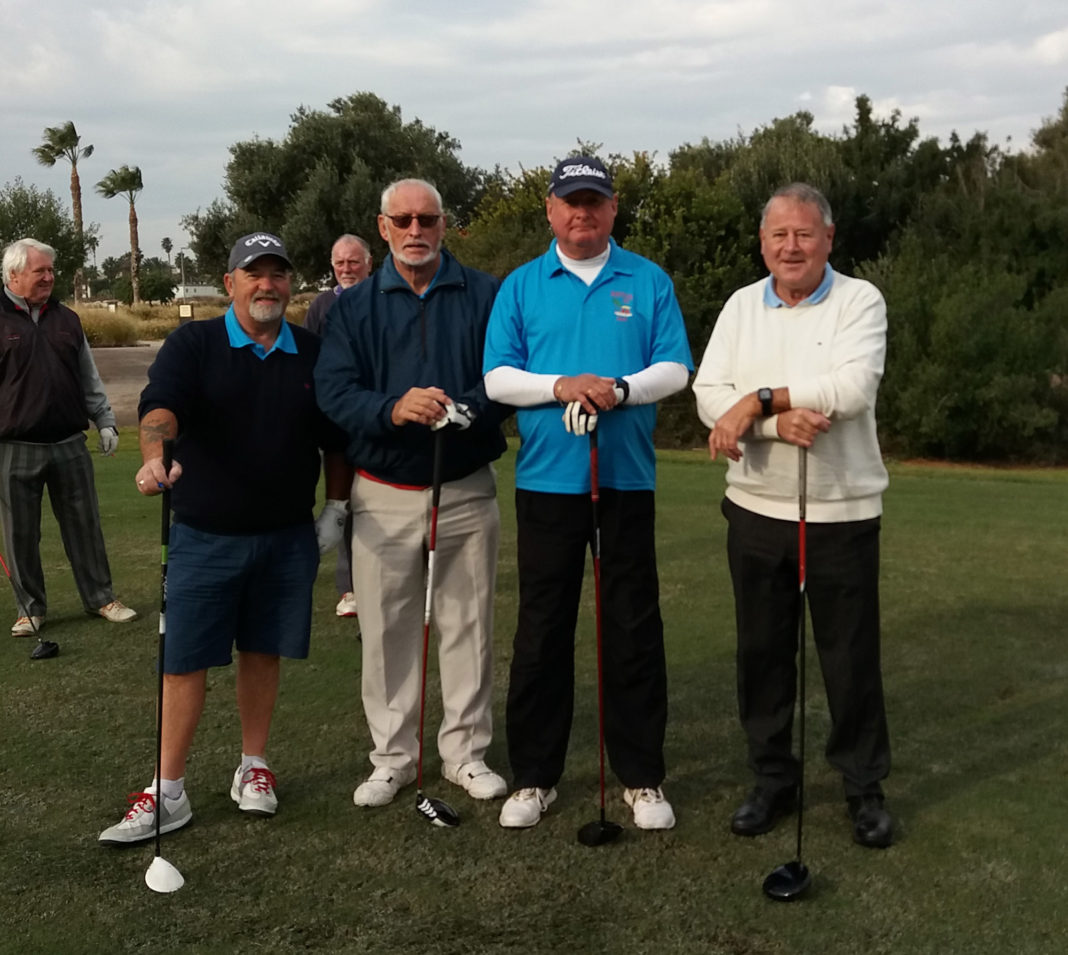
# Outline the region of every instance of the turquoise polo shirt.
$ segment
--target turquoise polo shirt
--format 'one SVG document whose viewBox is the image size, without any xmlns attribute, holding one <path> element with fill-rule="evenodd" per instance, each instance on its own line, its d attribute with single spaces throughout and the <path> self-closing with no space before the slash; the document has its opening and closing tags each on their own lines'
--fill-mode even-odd
<svg viewBox="0 0 1068 955">
<path fill-rule="evenodd" d="M 509 274 L 494 301 L 487 331 L 483 371 L 507 365 L 535 373 L 569 376 L 587 372 L 612 378 L 635 373 L 657 362 L 676 362 L 694 370 L 685 327 L 671 280 L 659 266 L 610 242 L 610 257 L 590 287 L 560 263 L 555 239 L 546 253 Z M 517 411 L 521 443 L 516 466 L 516 486 L 525 490 L 555 493 L 589 493 L 589 442 L 565 431 L 561 406 L 554 402 Z M 655 462 L 652 435 L 656 419 L 656 405 L 622 406 L 598 417 L 600 485 L 621 490 L 654 490 Z"/>
<path fill-rule="evenodd" d="M 225 325 L 230 346 L 234 348 L 250 347 L 253 353 L 262 360 L 276 350 L 292 354 L 297 354 L 297 349 L 293 334 L 288 323 L 283 318 L 277 338 L 270 349 L 265 349 L 263 345 L 255 341 L 247 334 L 238 321 L 232 303 L 225 315 Z"/>
</svg>

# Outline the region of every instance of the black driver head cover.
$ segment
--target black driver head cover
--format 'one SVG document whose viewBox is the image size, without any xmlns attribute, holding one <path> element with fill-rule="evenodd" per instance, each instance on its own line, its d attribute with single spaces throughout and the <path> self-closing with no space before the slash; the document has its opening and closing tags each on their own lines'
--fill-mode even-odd
<svg viewBox="0 0 1068 955">
<path fill-rule="evenodd" d="M 31 659 L 39 660 L 40 659 L 48 659 L 56 657 L 59 653 L 59 647 L 56 642 L 48 641 L 39 640 L 31 653 Z"/>
<path fill-rule="evenodd" d="M 811 876 L 807 867 L 800 861 L 794 860 L 777 868 L 767 876 L 763 884 L 763 891 L 768 898 L 778 901 L 793 901 L 798 899 L 807 891 L 811 884 Z"/>
<path fill-rule="evenodd" d="M 460 818 L 457 812 L 450 806 L 441 800 L 426 796 L 419 791 L 416 795 L 416 808 L 419 813 L 436 826 L 445 827 L 457 827 L 460 823 Z"/>
<path fill-rule="evenodd" d="M 602 820 L 588 822 L 579 829 L 577 836 L 579 842 L 588 847 L 595 847 L 613 842 L 623 831 L 622 826 L 614 822 Z"/>
</svg>

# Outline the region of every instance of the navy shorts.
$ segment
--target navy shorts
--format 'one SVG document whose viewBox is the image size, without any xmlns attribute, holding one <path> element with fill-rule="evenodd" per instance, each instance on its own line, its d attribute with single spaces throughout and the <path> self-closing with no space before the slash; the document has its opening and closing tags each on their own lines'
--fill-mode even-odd
<svg viewBox="0 0 1068 955">
<path fill-rule="evenodd" d="M 317 576 L 319 557 L 314 525 L 310 523 L 267 533 L 243 535 L 212 534 L 175 522 L 169 534 L 164 673 L 181 674 L 232 663 L 232 649 L 299 659 L 308 657 L 313 585 Z"/>
</svg>

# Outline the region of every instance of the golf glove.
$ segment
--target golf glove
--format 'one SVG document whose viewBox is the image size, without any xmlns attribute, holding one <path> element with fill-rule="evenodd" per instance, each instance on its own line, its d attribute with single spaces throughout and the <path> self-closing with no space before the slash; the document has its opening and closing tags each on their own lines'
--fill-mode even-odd
<svg viewBox="0 0 1068 955">
<path fill-rule="evenodd" d="M 318 544 L 319 554 L 324 555 L 337 546 L 342 540 L 348 509 L 347 501 L 340 500 L 326 500 L 322 512 L 315 522 L 316 535 Z"/>
<path fill-rule="evenodd" d="M 112 427 L 99 428 L 100 450 L 102 455 L 109 456 L 114 455 L 118 448 L 119 438 L 117 430 Z"/>
<path fill-rule="evenodd" d="M 453 402 L 445 406 L 446 413 L 444 417 L 436 421 L 431 425 L 431 429 L 435 431 L 451 426 L 458 430 L 466 430 L 474 419 L 474 415 L 467 404 L 459 402 Z"/>
<path fill-rule="evenodd" d="M 598 418 L 597 414 L 588 412 L 578 400 L 567 403 L 562 419 L 567 431 L 577 436 L 583 436 L 595 430 Z"/>
</svg>

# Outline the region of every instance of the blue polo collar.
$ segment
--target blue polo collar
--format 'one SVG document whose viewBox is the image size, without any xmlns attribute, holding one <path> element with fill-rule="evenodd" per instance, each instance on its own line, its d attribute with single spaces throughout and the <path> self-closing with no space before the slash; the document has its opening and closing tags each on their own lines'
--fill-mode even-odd
<svg viewBox="0 0 1068 955">
<path fill-rule="evenodd" d="M 796 307 L 804 305 L 815 305 L 821 303 L 828 295 L 833 284 L 833 271 L 828 262 L 825 266 L 823 278 L 815 290 L 795 306 L 791 306 L 778 296 L 774 289 L 773 277 L 769 275 L 765 283 L 763 300 L 766 306 L 771 308 L 790 307 Z"/>
<path fill-rule="evenodd" d="M 297 349 L 293 335 L 288 323 L 283 319 L 276 339 L 270 349 L 265 349 L 263 345 L 254 341 L 239 324 L 232 303 L 225 315 L 225 324 L 231 348 L 251 347 L 252 353 L 262 360 L 276 350 L 292 354 L 297 354 Z"/>
</svg>

